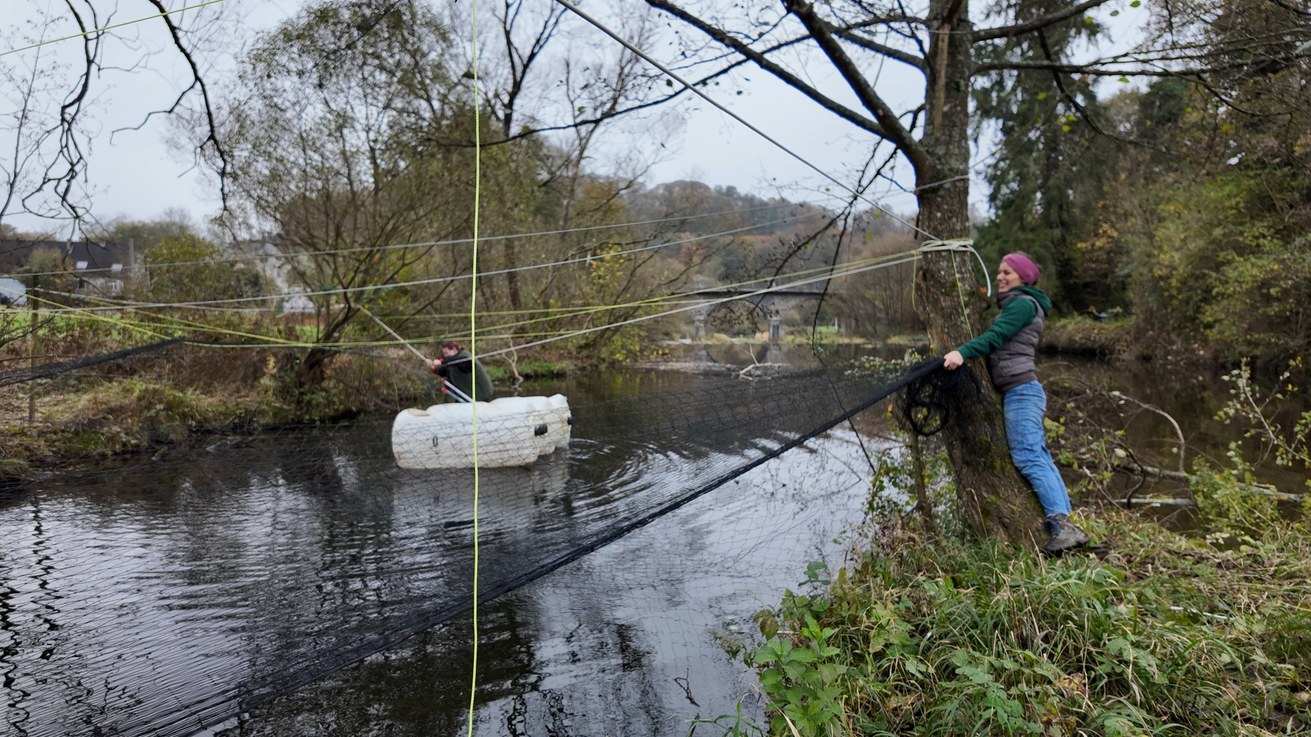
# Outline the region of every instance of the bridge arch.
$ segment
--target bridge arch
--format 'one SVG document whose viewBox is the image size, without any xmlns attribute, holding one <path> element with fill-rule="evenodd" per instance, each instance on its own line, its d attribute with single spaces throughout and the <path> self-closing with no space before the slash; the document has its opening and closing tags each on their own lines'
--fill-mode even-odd
<svg viewBox="0 0 1311 737">
<path fill-rule="evenodd" d="M 698 291 L 698 295 L 709 300 L 693 312 L 693 342 L 703 345 L 706 337 L 705 326 L 708 319 L 721 306 L 739 301 L 751 304 L 765 315 L 768 321 L 768 346 L 765 363 L 787 363 L 781 348 L 782 331 L 782 315 L 789 309 L 807 301 L 816 300 L 822 296 L 822 292 L 797 290 L 777 290 L 762 293 L 758 290 L 715 289 Z"/>
</svg>

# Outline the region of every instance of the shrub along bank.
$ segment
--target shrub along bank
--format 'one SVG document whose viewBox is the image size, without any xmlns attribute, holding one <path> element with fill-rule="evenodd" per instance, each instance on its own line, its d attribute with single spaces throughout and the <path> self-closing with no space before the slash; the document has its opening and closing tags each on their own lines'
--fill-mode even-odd
<svg viewBox="0 0 1311 737">
<path fill-rule="evenodd" d="M 311 391 L 297 391 L 292 385 L 294 374 L 286 355 L 272 351 L 223 354 L 201 348 L 179 347 L 165 355 L 137 358 L 130 367 L 109 365 L 21 384 L 0 406 L 0 458 L 0 478 L 20 478 L 69 463 L 106 458 L 121 453 L 148 452 L 222 434 L 244 434 L 263 429 L 338 420 L 368 412 L 437 400 L 437 384 L 426 372 L 397 356 L 341 355 L 331 363 L 320 386 Z M 30 423 L 27 396 L 34 390 Z"/>
<path fill-rule="evenodd" d="M 787 593 L 779 606 L 758 616 L 764 643 L 744 648 L 770 701 L 770 724 L 758 728 L 733 719 L 733 732 L 778 735 L 1239 735 L 1311 734 L 1311 495 L 1274 494 L 1258 483 L 1254 456 L 1286 469 L 1311 470 L 1311 411 L 1289 420 L 1282 403 L 1294 394 L 1301 362 L 1294 360 L 1270 390 L 1260 388 L 1245 365 L 1225 377 L 1232 390 L 1218 417 L 1252 429 L 1230 445 L 1224 464 L 1196 462 L 1190 487 L 1200 532 L 1181 536 L 1129 511 L 1108 507 L 1086 512 L 1079 522 L 1100 545 L 1055 559 L 993 541 L 972 539 L 953 510 L 954 493 L 941 456 L 930 456 L 925 487 L 936 492 L 934 532 L 896 495 L 877 493 L 889 485 L 908 489 L 914 463 L 886 461 L 874 478 L 870 518 L 883 521 L 866 535 L 853 563 L 832 575 L 812 565 L 806 590 Z"/>
<path fill-rule="evenodd" d="M 768 735 L 1234 735 L 1307 734 L 1311 724 L 1311 539 L 1304 526 L 1273 527 L 1225 546 L 1173 534 L 1124 512 L 1100 512 L 1079 522 L 1110 549 L 1101 556 L 1086 553 L 1053 560 L 991 541 L 966 541 L 954 536 L 925 538 L 903 527 L 884 528 L 857 564 L 803 593 L 788 593 L 779 608 L 760 617 L 767 641 L 750 655 L 772 707 Z"/>
</svg>

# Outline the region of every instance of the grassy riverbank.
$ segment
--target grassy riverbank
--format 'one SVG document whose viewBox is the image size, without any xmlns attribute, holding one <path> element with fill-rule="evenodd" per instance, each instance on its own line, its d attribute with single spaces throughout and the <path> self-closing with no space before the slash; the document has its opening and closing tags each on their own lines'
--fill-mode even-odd
<svg viewBox="0 0 1311 737">
<path fill-rule="evenodd" d="M 1128 513 L 1107 510 L 1081 520 L 1106 549 L 1100 556 L 1086 553 L 1053 560 L 994 542 L 922 534 L 899 525 L 880 528 L 855 564 L 828 579 L 821 571 L 807 590 L 787 595 L 779 608 L 759 617 L 767 642 L 747 657 L 761 668 L 761 683 L 772 703 L 769 735 L 1247 735 L 1308 734 L 1311 724 L 1311 536 L 1303 524 L 1269 526 L 1257 534 L 1209 539 L 1178 536 Z"/>
<path fill-rule="evenodd" d="M 292 355 L 274 350 L 221 351 L 210 348 L 179 345 L 160 352 L 17 384 L 0 401 L 0 480 L 25 478 L 39 472 L 127 453 L 145 453 L 193 442 L 208 443 L 215 436 L 252 433 L 260 429 L 336 421 L 367 413 L 440 401 L 436 382 L 409 352 L 399 349 L 382 350 L 370 355 L 343 353 L 329 363 L 322 384 L 309 392 L 295 389 Z M 534 361 L 516 366 L 524 379 L 563 375 L 569 368 L 560 362 Z M 103 344 L 66 345 L 59 347 L 67 355 L 95 354 L 111 348 Z M 514 379 L 509 369 L 493 363 L 487 369 L 502 392 Z"/>
<path fill-rule="evenodd" d="M 936 523 L 930 532 L 905 503 L 874 494 L 870 525 L 840 572 L 811 568 L 809 583 L 757 617 L 764 640 L 740 645 L 769 699 L 769 725 L 751 725 L 732 720 L 731 734 L 807 736 L 860 735 L 1311 735 L 1311 496 L 1294 487 L 1283 493 L 1256 482 L 1257 461 L 1266 459 L 1285 469 L 1311 469 L 1311 412 L 1276 422 L 1268 413 L 1296 392 L 1289 372 L 1265 388 L 1242 369 L 1227 375 L 1229 401 L 1216 409 L 1224 420 L 1252 430 L 1230 444 L 1224 460 L 1194 461 L 1183 502 L 1194 504 L 1187 536 L 1168 531 L 1142 513 L 1108 505 L 1085 511 L 1078 522 L 1093 535 L 1095 547 L 1050 560 L 1031 549 L 971 538 L 956 512 L 953 486 L 941 457 L 932 457 L 925 485 L 935 493 Z M 1103 473 L 1081 474 L 1083 498 L 1109 500 Z M 892 460 L 875 475 L 905 489 L 912 469 Z"/>
<path fill-rule="evenodd" d="M 1047 352 L 1108 357 L 1127 355 L 1131 351 L 1130 330 L 1131 324 L 1127 319 L 1107 320 L 1100 321 L 1081 316 L 1053 320 L 1048 323 L 1043 334 L 1042 349 Z"/>
<path fill-rule="evenodd" d="M 68 463 L 102 458 L 122 453 L 143 452 L 222 434 L 249 432 L 261 428 L 339 420 L 367 412 L 437 401 L 434 383 L 409 351 L 400 347 L 370 349 L 368 353 L 342 352 L 328 362 L 322 383 L 310 391 L 295 388 L 296 352 L 273 348 L 224 348 L 178 345 L 156 354 L 144 354 L 17 384 L 0 399 L 0 480 L 21 478 Z M 141 341 L 110 326 L 65 321 L 47 324 L 40 337 L 40 364 L 59 363 L 110 353 Z M 1122 355 L 1125 323 L 1076 318 L 1052 323 L 1045 341 L 1052 350 L 1109 356 Z M 565 354 L 510 364 L 494 360 L 485 363 L 498 388 L 512 387 L 516 373 L 523 379 L 558 377 L 569 372 L 574 361 Z M 0 351 L 6 366 L 28 365 L 26 342 L 14 341 Z M 891 338 L 876 348 L 922 346 L 922 337 Z M 789 335 L 789 345 L 809 344 L 809 336 Z M 833 347 L 844 343 L 836 336 L 825 336 Z M 858 343 L 846 349 L 860 351 Z"/>
</svg>

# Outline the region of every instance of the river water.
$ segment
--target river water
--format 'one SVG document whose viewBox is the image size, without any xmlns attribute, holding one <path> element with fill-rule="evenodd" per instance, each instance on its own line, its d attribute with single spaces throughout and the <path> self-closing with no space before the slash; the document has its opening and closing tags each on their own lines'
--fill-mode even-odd
<svg viewBox="0 0 1311 737">
<path fill-rule="evenodd" d="M 790 436 L 775 411 L 784 400 L 750 383 L 670 372 L 629 371 L 536 387 L 531 393 L 565 392 L 576 411 L 572 444 L 529 468 L 403 473 L 391 460 L 387 417 L 215 444 L 207 449 L 71 474 L 0 495 L 0 667 L 6 704 L 5 735 L 465 735 L 506 735 L 575 737 L 722 734 L 737 720 L 763 721 L 756 682 L 724 643 L 750 641 L 754 612 L 776 605 L 785 589 L 803 589 L 807 564 L 840 566 L 868 501 L 869 458 L 888 448 L 872 410 L 682 504 L 675 494 L 758 457 Z M 1224 390 L 1215 380 L 1054 362 L 1047 372 L 1102 380 L 1175 413 L 1197 449 L 1221 447 L 1233 433 L 1206 421 Z M 1166 463 L 1171 430 L 1158 414 L 1146 413 L 1130 429 Z M 482 600 L 475 619 L 467 606 L 477 585 Z"/>
<path fill-rule="evenodd" d="M 536 389 L 566 392 L 576 412 L 571 446 L 524 468 L 434 472 L 398 470 L 390 455 L 388 416 L 336 427 L 277 433 L 55 478 L 0 495 L 0 666 L 6 703 L 5 735 L 342 734 L 463 734 L 470 710 L 479 735 L 686 735 L 696 724 L 745 710 L 745 718 L 761 719 L 752 677 L 721 643 L 753 631 L 752 614 L 801 584 L 810 561 L 840 566 L 849 529 L 861 520 L 868 488 L 867 454 L 879 453 L 883 442 L 844 425 L 681 504 L 683 492 L 720 477 L 796 435 L 768 413 L 785 401 L 804 407 L 807 398 L 769 393 L 767 385 L 665 372 L 625 372 Z M 476 625 L 467 606 L 477 585 L 482 598 Z"/>
</svg>

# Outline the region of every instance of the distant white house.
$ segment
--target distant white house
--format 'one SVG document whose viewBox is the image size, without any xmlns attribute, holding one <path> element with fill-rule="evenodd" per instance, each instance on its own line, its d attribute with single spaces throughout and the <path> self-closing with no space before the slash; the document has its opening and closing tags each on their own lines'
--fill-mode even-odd
<svg viewBox="0 0 1311 737">
<path fill-rule="evenodd" d="M 5 293 L 17 289 L 11 301 L 21 296 L 25 303 L 27 290 L 23 283 L 15 278 L 40 253 L 52 254 L 66 272 L 75 277 L 74 292 L 104 296 L 122 295 L 125 284 L 139 269 L 136 251 L 132 244 L 98 243 L 82 241 L 30 240 L 0 240 L 0 276 L 8 286 Z M 305 295 L 307 288 L 295 281 L 289 260 L 273 243 L 263 241 L 243 241 L 232 246 L 232 254 L 263 274 L 275 287 L 276 309 L 282 313 L 297 314 L 313 314 L 314 303 Z"/>
<path fill-rule="evenodd" d="M 292 293 L 285 296 L 281 302 L 281 312 L 285 314 L 313 314 L 315 311 L 315 307 L 312 301 L 304 293 Z"/>
<path fill-rule="evenodd" d="M 304 286 L 291 284 L 292 271 L 289 257 L 285 255 L 272 243 L 265 241 L 243 241 L 234 245 L 233 250 L 236 255 L 249 259 L 248 264 L 259 271 L 273 284 L 278 295 L 278 310 L 285 314 L 312 314 L 315 310 L 313 303 L 304 293 Z"/>
<path fill-rule="evenodd" d="M 69 259 L 74 261 L 74 274 L 78 280 L 76 290 L 80 293 L 92 293 L 102 295 L 116 296 L 123 293 L 124 281 L 124 268 L 131 269 L 136 267 L 134 249 L 129 245 L 110 243 L 102 244 L 82 241 L 69 243 L 67 252 Z"/>
</svg>

